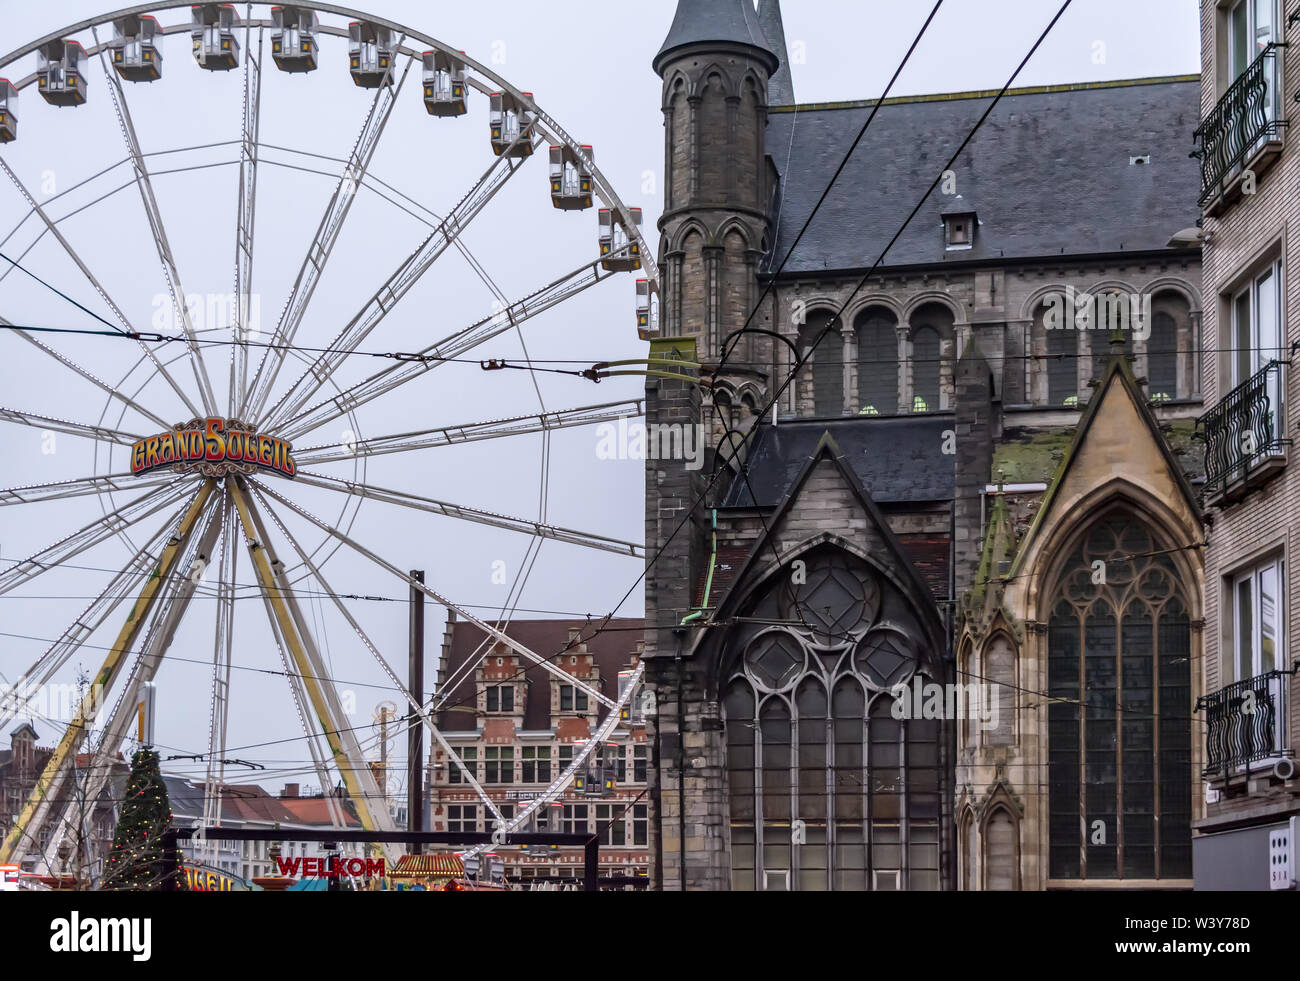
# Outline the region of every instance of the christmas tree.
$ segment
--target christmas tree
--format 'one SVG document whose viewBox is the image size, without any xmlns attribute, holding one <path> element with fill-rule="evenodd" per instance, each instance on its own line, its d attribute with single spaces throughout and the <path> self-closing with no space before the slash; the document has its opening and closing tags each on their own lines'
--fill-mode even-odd
<svg viewBox="0 0 1300 981">
<path fill-rule="evenodd" d="M 171 823 L 172 815 L 166 787 L 159 769 L 159 755 L 151 749 L 143 748 L 134 754 L 112 847 L 105 865 L 103 884 L 104 890 L 137 891 L 155 891 L 163 888 L 163 834 Z M 177 859 L 176 889 L 185 889 L 185 881 Z"/>
</svg>

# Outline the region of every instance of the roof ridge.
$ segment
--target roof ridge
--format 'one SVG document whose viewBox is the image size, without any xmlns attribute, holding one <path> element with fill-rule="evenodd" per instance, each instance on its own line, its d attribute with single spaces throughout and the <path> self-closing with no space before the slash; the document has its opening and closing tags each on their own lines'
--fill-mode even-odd
<svg viewBox="0 0 1300 981">
<path fill-rule="evenodd" d="M 843 109 L 870 108 L 878 104 L 883 105 L 952 101 L 997 97 L 1001 89 L 983 89 L 942 93 L 895 96 L 880 100 L 875 99 L 799 104 L 787 106 L 773 105 L 768 107 L 768 113 L 788 113 Z M 1180 74 L 1094 82 L 1061 83 L 1008 89 L 1004 97 L 1109 89 L 1150 85 L 1200 82 L 1200 74 Z"/>
</svg>

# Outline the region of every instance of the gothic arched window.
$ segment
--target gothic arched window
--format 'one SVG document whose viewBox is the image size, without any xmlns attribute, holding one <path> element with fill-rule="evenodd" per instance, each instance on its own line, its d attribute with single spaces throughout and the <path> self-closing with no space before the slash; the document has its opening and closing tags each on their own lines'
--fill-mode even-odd
<svg viewBox="0 0 1300 981">
<path fill-rule="evenodd" d="M 721 696 L 725 715 L 733 888 L 740 890 L 924 890 L 940 888 L 940 822 L 942 783 L 941 721 L 931 718 L 899 716 L 897 695 L 923 679 L 923 634 L 901 593 L 861 560 L 826 547 L 806 557 L 796 583 L 783 574 L 760 597 L 747 620 L 728 640 Z"/>
<path fill-rule="evenodd" d="M 940 361 L 941 343 L 939 332 L 929 327 L 924 327 L 915 331 L 912 343 L 912 357 L 914 386 L 913 411 L 920 412 L 937 411 L 940 407 L 941 367 Z"/>
<path fill-rule="evenodd" d="M 1041 305 L 1035 313 L 1035 328 L 1043 332 L 1045 341 L 1047 404 L 1056 407 L 1075 407 L 1078 403 L 1078 384 L 1077 333 L 1073 326 L 1073 318 L 1069 317 L 1065 325 L 1054 325 L 1049 330 L 1046 321 L 1047 308 Z"/>
<path fill-rule="evenodd" d="M 911 345 L 912 412 L 934 412 L 942 409 L 941 398 L 944 382 L 951 381 L 951 365 L 942 361 L 943 346 L 954 342 L 954 316 L 948 306 L 932 301 L 921 306 L 910 316 Z"/>
<path fill-rule="evenodd" d="M 1146 343 L 1147 353 L 1147 371 L 1149 399 L 1161 403 L 1180 396 L 1177 387 L 1177 363 L 1180 327 L 1187 324 L 1190 319 L 1189 305 L 1184 297 L 1171 290 L 1154 297 L 1149 336 Z"/>
<path fill-rule="evenodd" d="M 897 320 L 889 310 L 883 307 L 872 307 L 858 315 L 855 324 L 858 342 L 858 390 L 860 414 L 895 414 L 898 407 L 898 355 Z"/>
<path fill-rule="evenodd" d="M 806 354 L 816 342 L 818 346 L 811 356 L 811 372 L 816 416 L 822 417 L 843 415 L 843 343 L 838 322 L 830 310 L 814 310 L 808 312 L 806 323 L 800 328 L 799 347 L 801 354 Z"/>
<path fill-rule="evenodd" d="M 1117 513 L 1095 524 L 1067 561 L 1056 590 L 1048 631 L 1049 876 L 1058 879 L 1185 879 L 1191 877 L 1191 773 L 1190 620 L 1174 563 L 1142 522 L 1131 514 Z"/>
</svg>

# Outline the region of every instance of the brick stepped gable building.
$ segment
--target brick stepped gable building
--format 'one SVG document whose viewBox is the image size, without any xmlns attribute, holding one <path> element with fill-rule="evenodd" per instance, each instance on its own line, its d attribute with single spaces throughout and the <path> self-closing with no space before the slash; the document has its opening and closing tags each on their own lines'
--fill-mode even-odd
<svg viewBox="0 0 1300 981">
<path fill-rule="evenodd" d="M 1300 339 L 1300 135 L 1289 124 L 1300 111 L 1300 23 L 1293 5 L 1265 0 L 1200 3 L 1202 48 L 1201 127 L 1197 142 L 1205 239 L 1203 275 L 1204 347 L 1202 382 L 1205 399 L 1207 545 L 1205 557 L 1205 655 L 1200 718 L 1204 719 L 1205 814 L 1195 825 L 1194 866 L 1197 889 L 1269 889 L 1279 866 L 1270 862 L 1270 837 L 1281 836 L 1295 845 L 1300 804 L 1296 751 L 1300 743 L 1300 695 L 1294 677 L 1300 657 L 1300 579 L 1296 571 L 1300 519 L 1300 476 L 1293 461 L 1300 393 L 1294 362 Z"/>
<path fill-rule="evenodd" d="M 10 749 L 0 751 L 0 819 L 0 835 L 6 835 L 37 782 L 53 750 L 37 745 L 38 733 L 30 723 L 22 722 L 10 734 Z M 81 860 L 69 855 L 67 869 L 79 864 L 79 874 L 87 881 L 97 879 L 111 845 L 117 822 L 120 801 L 130 768 L 120 755 L 109 763 L 113 773 L 96 805 L 85 807 L 88 846 Z M 32 850 L 22 864 L 23 871 L 42 872 L 54 866 L 64 867 L 48 832 L 42 832 L 37 849 Z M 86 769 L 92 765 L 93 755 L 89 753 L 77 754 L 78 781 L 84 780 Z M 79 817 L 82 811 L 79 805 L 72 813 Z"/>
<path fill-rule="evenodd" d="M 507 820 L 514 816 L 564 771 L 606 717 L 606 708 L 575 687 L 526 662 L 502 644 L 486 640 L 479 628 L 449 617 L 438 671 L 437 692 L 451 692 L 436 720 L 441 732 Z M 639 711 L 640 701 L 634 698 L 631 725 L 620 725 L 599 750 L 599 766 L 594 761 L 588 771 L 614 780 L 610 790 L 597 778 L 580 791 L 569 786 L 529 830 L 602 834 L 600 874 L 649 877 L 649 801 L 646 792 L 650 753 Z M 614 698 L 619 692 L 620 673 L 634 668 L 641 644 L 642 620 L 616 619 L 586 643 L 578 638 L 592 633 L 588 622 L 567 620 L 514 620 L 504 632 L 595 690 Z M 431 831 L 492 832 L 496 820 L 436 742 L 430 753 L 429 806 Z M 511 880 L 539 877 L 582 877 L 583 848 L 513 848 L 495 848 Z M 491 647 L 472 672 L 464 670 L 483 644 Z"/>
<path fill-rule="evenodd" d="M 777 1 L 682 0 L 653 70 L 661 77 L 666 149 L 661 241 L 662 303 L 652 353 L 705 364 L 708 387 L 658 377 L 647 382 L 647 424 L 705 426 L 714 447 L 756 427 L 743 461 L 721 460 L 727 474 L 697 508 L 708 475 L 662 459 L 646 463 L 647 554 L 660 557 L 647 571 L 645 663 L 658 714 L 650 719 L 653 868 L 662 889 L 907 889 L 1190 888 L 1192 822 L 1202 817 L 1200 725 L 1192 721 L 1202 670 L 1201 444 L 1192 439 L 1202 406 L 1200 246 L 1178 235 L 1197 221 L 1197 162 L 1187 157 L 1202 105 L 1195 76 L 1012 90 L 996 109 L 862 291 L 852 290 L 989 104 L 988 91 L 888 99 L 798 248 L 786 255 L 873 106 L 863 102 L 796 106 Z M 893 718 L 896 684 L 987 684 L 997 719 Z M 760 412 L 827 325 L 831 328 L 771 414 Z M 748 332 L 731 340 L 770 284 Z"/>
</svg>

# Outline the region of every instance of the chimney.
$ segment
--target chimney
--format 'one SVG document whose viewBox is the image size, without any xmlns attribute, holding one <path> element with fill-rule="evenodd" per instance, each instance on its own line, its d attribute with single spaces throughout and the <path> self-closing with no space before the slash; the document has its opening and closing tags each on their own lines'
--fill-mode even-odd
<svg viewBox="0 0 1300 981">
<path fill-rule="evenodd" d="M 300 787 L 299 783 L 288 783 L 284 785 L 281 797 L 287 799 L 294 799 L 299 797 Z"/>
</svg>

